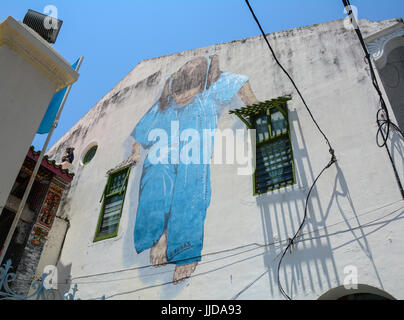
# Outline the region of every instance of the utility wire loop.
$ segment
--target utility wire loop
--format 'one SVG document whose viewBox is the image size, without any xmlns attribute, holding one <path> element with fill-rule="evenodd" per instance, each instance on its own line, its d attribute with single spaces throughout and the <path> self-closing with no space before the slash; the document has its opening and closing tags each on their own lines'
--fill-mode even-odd
<svg viewBox="0 0 404 320">
<path fill-rule="evenodd" d="M 390 160 L 401 195 L 404 200 L 404 188 L 388 146 L 387 143 L 391 132 L 390 128 L 392 128 L 399 134 L 402 139 L 404 139 L 404 135 L 402 130 L 394 123 L 390 119 L 389 112 L 377 79 L 375 70 L 373 66 L 372 59 L 362 35 L 361 31 L 357 22 L 355 16 L 351 16 L 351 20 L 355 27 L 355 31 L 357 35 L 369 65 L 372 83 L 380 99 L 381 107 L 378 111 L 376 117 L 376 121 L 378 128 L 376 135 L 376 142 L 379 147 L 385 147 Z M 350 0 L 342 0 L 347 12 L 349 12 L 351 8 Z M 382 137 L 382 141 L 380 144 L 380 135 Z"/>
<path fill-rule="evenodd" d="M 378 82 L 372 61 L 371 56 L 368 50 L 364 40 L 360 29 L 355 17 L 351 15 L 352 11 L 350 1 L 348 0 L 342 0 L 348 14 L 351 18 L 351 20 L 354 26 L 365 55 L 365 62 L 369 65 L 370 69 L 371 76 L 372 82 L 374 87 L 377 92 L 380 99 L 381 107 L 377 114 L 377 122 L 378 126 L 377 139 L 377 143 L 380 148 L 386 146 L 388 138 L 390 134 L 390 127 L 392 127 L 396 132 L 400 134 L 401 138 L 404 138 L 403 131 L 394 123 L 390 119 L 388 109 Z M 379 144 L 379 136 L 382 135 L 383 142 Z M 384 135 L 382 131 L 385 131 L 385 135 Z M 382 130 L 384 126 L 386 129 Z M 382 110 L 384 114 L 381 113 Z M 383 118 L 380 117 L 383 116 Z"/>
</svg>

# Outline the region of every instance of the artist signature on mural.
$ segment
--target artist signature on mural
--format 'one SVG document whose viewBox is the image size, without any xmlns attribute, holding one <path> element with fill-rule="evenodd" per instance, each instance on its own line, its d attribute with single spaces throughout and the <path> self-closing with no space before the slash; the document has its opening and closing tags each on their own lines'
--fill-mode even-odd
<svg viewBox="0 0 404 320">
<path fill-rule="evenodd" d="M 224 305 L 210 304 L 200 308 L 188 306 L 174 306 L 170 304 L 168 306 L 162 307 L 161 314 L 164 315 L 170 315 L 174 316 L 176 315 L 187 316 L 191 318 L 196 315 L 205 317 L 229 315 L 242 315 L 242 310 L 241 305 Z"/>
<path fill-rule="evenodd" d="M 180 253 L 185 250 L 190 249 L 192 246 L 190 242 L 187 242 L 175 249 L 173 253 L 169 253 L 168 256 L 169 259 L 172 259 L 172 257 Z"/>
</svg>

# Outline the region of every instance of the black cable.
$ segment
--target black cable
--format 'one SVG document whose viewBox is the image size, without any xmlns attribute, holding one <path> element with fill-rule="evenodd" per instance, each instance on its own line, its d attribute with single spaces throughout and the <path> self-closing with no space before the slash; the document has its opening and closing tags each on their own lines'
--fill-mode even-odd
<svg viewBox="0 0 404 320">
<path fill-rule="evenodd" d="M 303 227 L 305 223 L 307 216 L 307 212 L 308 202 L 312 191 L 317 181 L 326 169 L 328 169 L 331 165 L 337 161 L 335 155 L 334 149 L 332 147 L 330 142 L 327 137 L 318 124 L 313 115 L 304 98 L 293 79 L 290 75 L 282 65 L 278 59 L 274 51 L 267 38 L 265 33 L 248 0 L 245 0 L 250 10 L 252 15 L 258 26 L 272 54 L 274 59 L 278 65 L 290 80 L 296 90 L 307 110 L 311 118 L 315 124 L 317 128 L 324 138 L 329 148 L 329 152 L 331 155 L 331 159 L 327 165 L 323 169 L 314 181 L 308 193 L 306 200 L 303 219 L 298 230 L 293 237 L 289 239 L 289 243 L 282 255 L 278 265 L 278 283 L 280 290 L 282 294 L 286 299 L 291 300 L 290 296 L 286 292 L 283 288 L 280 279 L 280 270 L 281 264 L 286 253 L 294 244 L 295 239 L 297 238 Z"/>
<path fill-rule="evenodd" d="M 380 108 L 377 113 L 377 118 L 378 130 L 376 136 L 376 141 L 379 147 L 383 147 L 387 141 L 386 137 L 384 136 L 383 132 L 389 132 L 391 127 L 402 136 L 404 137 L 404 133 L 403 132 L 396 124 L 392 122 L 388 119 L 386 119 L 382 113 L 384 111 L 383 108 Z M 383 142 L 381 145 L 379 142 L 379 136 L 382 135 Z M 384 127 L 388 127 L 385 130 Z"/>
<path fill-rule="evenodd" d="M 376 90 L 378 94 L 380 99 L 381 107 L 377 114 L 377 122 L 379 129 L 377 135 L 377 143 L 379 147 L 384 147 L 387 143 L 391 126 L 395 130 L 400 134 L 403 139 L 404 136 L 403 131 L 400 130 L 399 127 L 390 120 L 389 112 L 378 82 L 370 55 L 362 35 L 361 31 L 357 22 L 355 22 L 354 26 L 355 30 L 365 54 L 365 57 L 370 68 L 371 77 L 373 85 Z M 349 0 L 342 0 L 347 12 L 348 16 L 352 16 L 352 24 L 355 19 L 352 12 L 351 5 Z M 386 137 L 382 133 L 383 143 L 380 144 L 378 138 L 385 125 L 386 129 Z M 384 115 L 380 112 L 383 111 Z"/>
<path fill-rule="evenodd" d="M 377 114 L 377 122 L 379 126 L 379 131 L 381 131 L 380 123 L 383 123 L 383 126 L 387 126 L 386 133 L 386 137 L 383 137 L 383 143 L 377 145 L 382 148 L 387 142 L 388 137 L 390 132 L 390 127 L 393 127 L 403 137 L 404 137 L 403 133 L 396 124 L 393 123 L 390 119 L 388 110 L 376 76 L 371 57 L 364 40 L 360 29 L 358 23 L 354 24 L 355 31 L 358 37 L 365 54 L 365 57 L 370 68 L 372 83 L 378 94 L 380 99 L 381 108 Z M 342 0 L 347 12 L 348 16 L 354 15 L 352 11 L 350 1 L 348 0 Z M 382 119 L 380 110 L 384 112 L 385 119 Z M 352 22 L 354 21 L 355 17 L 352 17 Z"/>
<path fill-rule="evenodd" d="M 251 243 L 240 246 L 219 251 L 212 252 L 208 253 L 198 256 L 198 258 L 201 258 L 218 254 L 225 253 L 241 249 L 252 246 L 256 247 L 253 249 L 249 249 L 233 255 L 232 256 L 236 255 L 255 250 L 261 248 L 268 247 L 283 243 L 288 242 L 287 238 L 286 240 L 280 240 L 269 243 L 259 244 L 261 243 Z M 75 277 L 68 279 L 70 281 L 85 278 L 100 276 L 100 275 L 113 274 L 129 271 L 142 269 L 156 267 L 150 264 L 148 265 L 112 271 Z M 356 216 L 361 217 L 370 214 L 372 214 L 377 211 L 403 201 L 404 200 L 400 200 L 389 203 L 377 208 L 372 209 L 359 214 Z M 301 234 L 300 234 L 299 238 L 306 235 L 310 235 L 311 233 L 321 231 L 320 228 Z M 327 228 L 346 222 L 351 219 L 346 219 L 348 220 L 341 221 L 331 225 L 328 225 Z M 223 258 L 231 257 L 231 256 L 227 256 Z M 345 215 L 349 212 L 344 212 Z M 58 283 L 61 284 L 67 284 L 65 283 Z M 355 213 L 352 210 L 351 213 Z"/>
<path fill-rule="evenodd" d="M 318 179 L 319 179 L 326 169 L 327 169 L 337 160 L 331 159 L 327 166 L 323 168 L 323 169 L 314 181 L 307 195 L 305 203 L 304 216 L 301 224 L 298 230 L 295 234 L 293 238 L 289 239 L 289 243 L 284 251 L 278 264 L 278 282 L 280 290 L 283 296 L 289 300 L 292 300 L 290 296 L 286 293 L 281 284 L 280 279 L 280 268 L 284 257 L 286 253 L 289 249 L 292 250 L 295 243 L 295 240 L 299 235 L 304 225 L 307 215 L 308 202 L 312 191 Z"/>
<path fill-rule="evenodd" d="M 247 247 L 254 245 L 258 247 L 248 250 L 238 253 L 241 254 L 255 250 L 260 248 L 273 246 L 284 242 L 288 242 L 288 240 L 280 240 L 272 243 L 264 244 L 252 243 L 234 248 L 211 253 L 207 255 L 210 255 L 220 253 Z M 335 226 L 342 223 L 345 223 L 349 220 L 354 219 L 377 212 L 377 211 L 393 205 L 399 202 L 401 202 L 404 200 L 399 200 L 368 211 L 364 211 L 363 213 L 359 214 L 355 217 L 332 224 L 327 226 L 327 228 Z M 339 231 L 337 231 L 334 235 L 350 231 L 367 226 L 371 223 L 378 221 L 400 210 L 404 209 L 404 207 L 401 207 L 391 212 L 384 216 L 371 221 L 353 228 L 346 229 Z M 91 277 L 102 275 L 134 270 L 141 269 L 138 267 L 136 268 L 131 268 L 123 270 L 117 270 L 109 272 L 78 277 L 66 280 L 73 284 L 72 279 L 75 279 Z M 73 283 L 78 284 L 94 284 L 98 283 L 107 282 L 121 281 L 133 279 L 139 276 L 133 277 L 101 281 L 75 282 Z M 319 228 L 302 234 L 298 237 L 300 238 L 306 235 L 312 234 L 322 230 Z M 302 242 L 321 238 L 323 236 L 318 236 L 316 237 L 308 238 L 299 240 L 298 242 Z M 69 284 L 66 282 L 64 283 L 56 283 L 59 285 L 64 285 Z M 19 280 L 22 282 L 33 282 L 28 280 Z M 165 271 L 157 274 L 167 273 L 173 271 Z M 152 265 L 148 265 L 144 267 L 153 267 Z M 232 257 L 230 256 L 226 256 L 225 258 Z M 351 213 L 355 213 L 352 210 Z M 38 281 L 41 279 L 35 279 Z M 149 274 L 152 275 L 157 275 L 155 274 Z"/>
<path fill-rule="evenodd" d="M 404 209 L 404 207 L 401 207 L 391 212 L 384 216 L 371 221 L 361 225 L 338 231 L 331 235 L 338 235 L 344 232 L 349 232 L 367 227 L 374 226 L 375 222 L 379 221 L 384 218 L 395 213 L 400 210 Z M 117 293 L 113 294 L 110 296 L 105 297 L 105 300 L 119 295 L 132 293 L 147 289 L 164 286 L 165 285 L 171 284 L 174 282 L 170 281 L 160 284 L 158 284 L 146 287 L 141 287 L 130 291 Z M 199 277 L 215 270 L 210 270 L 208 271 L 192 275 L 189 277 L 192 278 Z M 314 237 L 300 240 L 297 242 L 303 242 L 311 240 L 319 239 L 323 236 Z M 239 261 L 240 262 L 257 257 L 261 254 L 249 257 Z M 97 282 L 87 282 L 91 284 Z M 127 278 L 128 280 L 133 278 Z M 268 271 L 264 272 L 267 273 Z M 347 221 L 342 221 L 345 222 Z"/>
<path fill-rule="evenodd" d="M 293 85 L 301 99 L 317 128 L 322 135 L 326 141 L 330 149 L 330 153 L 334 156 L 334 151 L 327 137 L 322 130 L 315 119 L 304 98 L 293 79 L 287 71 L 282 65 L 278 59 L 273 49 L 268 40 L 264 31 L 261 26 L 259 21 L 256 16 L 248 0 L 245 0 L 250 10 L 252 15 L 258 26 L 276 62 L 289 79 Z"/>
<path fill-rule="evenodd" d="M 377 79 L 376 75 L 370 55 L 364 40 L 360 29 L 352 10 L 351 5 L 349 0 L 342 0 L 344 6 L 349 17 L 351 17 L 351 21 L 353 24 L 363 50 L 364 50 L 365 56 L 370 68 L 371 78 L 374 87 L 379 97 L 381 106 L 376 115 L 376 121 L 378 128 L 376 135 L 376 142 L 379 147 L 385 147 L 394 171 L 395 177 L 403 199 L 404 199 L 404 189 L 402 184 L 393 159 L 391 155 L 390 151 L 387 145 L 388 139 L 392 128 L 398 133 L 400 134 L 401 138 L 404 138 L 403 131 L 395 124 L 390 120 L 389 112 Z M 382 140 L 380 141 L 380 135 Z"/>
<path fill-rule="evenodd" d="M 204 257 L 215 255 L 223 253 L 227 253 L 233 251 L 242 249 L 251 246 L 255 246 L 259 248 L 261 247 L 265 247 L 273 245 L 280 243 L 285 242 L 285 240 L 280 240 L 280 241 L 267 244 L 252 243 L 240 246 L 234 248 L 226 249 L 219 251 L 212 252 L 196 256 L 190 258 L 174 260 L 170 261 L 169 264 L 172 264 L 184 261 L 186 260 L 199 258 L 201 259 Z M 150 264 L 148 265 L 140 266 L 124 269 L 107 272 L 100 273 L 87 275 L 83 276 L 80 276 L 69 279 L 69 281 L 85 278 L 93 277 L 103 275 L 128 271 L 145 269 L 150 268 L 154 268 L 157 266 L 155 265 Z M 243 253 L 251 250 L 250 248 L 249 250 L 240 253 Z M 164 266 L 167 264 L 163 264 L 159 266 Z"/>
</svg>

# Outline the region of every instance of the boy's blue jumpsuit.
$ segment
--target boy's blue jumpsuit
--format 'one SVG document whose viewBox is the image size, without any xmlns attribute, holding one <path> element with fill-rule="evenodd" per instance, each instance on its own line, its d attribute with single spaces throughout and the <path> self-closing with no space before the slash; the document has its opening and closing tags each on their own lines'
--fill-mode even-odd
<svg viewBox="0 0 404 320">
<path fill-rule="evenodd" d="M 203 160 L 212 158 L 214 136 L 210 137 L 210 141 L 203 146 L 204 130 L 216 130 L 219 106 L 229 103 L 248 79 L 248 77 L 226 72 L 221 74 L 216 82 L 202 92 L 198 93 L 192 101 L 184 107 L 178 106 L 173 100 L 165 110 L 161 110 L 158 101 L 143 117 L 134 129 L 132 136 L 148 151 L 158 143 L 161 163 L 153 164 L 148 155 L 145 160 L 142 174 L 134 235 L 135 248 L 138 253 L 151 248 L 159 240 L 166 227 L 167 233 L 167 262 L 179 265 L 187 264 L 201 260 L 201 253 L 203 244 L 204 224 L 207 209 L 210 203 L 211 194 L 209 161 Z M 180 141 L 178 137 L 171 136 L 171 127 L 172 121 L 176 121 L 179 126 L 179 137 L 185 129 L 194 129 L 199 133 L 200 143 L 200 159 L 199 164 L 192 163 L 188 164 L 182 163 L 181 154 L 190 141 Z M 161 148 L 163 142 L 155 139 L 148 134 L 154 129 L 161 129 L 165 131 L 169 138 L 165 148 Z M 173 152 L 180 155 L 179 161 L 170 161 Z"/>
</svg>

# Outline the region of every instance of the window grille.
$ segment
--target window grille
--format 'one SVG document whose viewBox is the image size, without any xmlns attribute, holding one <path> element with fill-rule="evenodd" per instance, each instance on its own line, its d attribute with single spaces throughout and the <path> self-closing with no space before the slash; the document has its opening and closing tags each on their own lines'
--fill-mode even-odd
<svg viewBox="0 0 404 320">
<path fill-rule="evenodd" d="M 256 130 L 256 167 L 253 178 L 254 195 L 266 193 L 276 189 L 292 185 L 296 182 L 295 174 L 288 116 L 287 102 L 291 98 L 283 97 L 236 110 L 231 111 L 232 114 L 236 114 L 249 128 Z"/>
<path fill-rule="evenodd" d="M 118 232 L 119 224 L 123 206 L 125 197 L 128 179 L 130 171 L 130 167 L 126 167 L 110 174 L 106 185 L 104 191 L 102 199 L 102 207 L 97 227 L 97 229 L 94 241 L 104 240 L 105 239 L 115 237 Z"/>
</svg>

